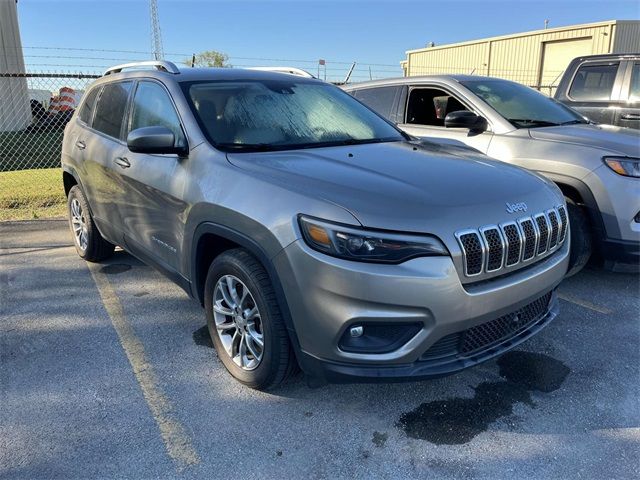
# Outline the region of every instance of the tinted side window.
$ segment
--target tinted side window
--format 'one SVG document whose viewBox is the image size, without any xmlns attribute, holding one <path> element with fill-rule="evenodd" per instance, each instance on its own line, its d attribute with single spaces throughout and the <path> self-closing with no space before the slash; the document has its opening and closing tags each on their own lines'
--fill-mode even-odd
<svg viewBox="0 0 640 480">
<path fill-rule="evenodd" d="M 110 136 L 116 138 L 121 138 L 121 129 L 124 119 L 128 97 L 132 86 L 132 82 L 119 82 L 105 85 L 99 97 L 93 122 L 93 128 Z"/>
<path fill-rule="evenodd" d="M 575 100 L 586 101 L 605 101 L 610 99 L 619 64 L 614 63 L 605 65 L 591 65 L 587 64 L 583 65 L 579 68 L 571 86 L 569 93 L 570 97 Z"/>
<path fill-rule="evenodd" d="M 393 109 L 396 95 L 400 87 L 394 86 L 387 87 L 372 88 L 357 90 L 354 96 L 382 116 L 392 121 L 395 121 Z"/>
<path fill-rule="evenodd" d="M 91 121 L 95 105 L 97 95 L 101 87 L 96 87 L 89 91 L 85 100 L 79 113 L 79 119 L 85 123 L 91 126 Z"/>
<path fill-rule="evenodd" d="M 640 101 L 640 63 L 636 63 L 633 65 L 630 84 L 629 97 L 629 101 Z"/>
<path fill-rule="evenodd" d="M 136 90 L 134 97 L 131 125 L 129 129 L 134 130 L 138 128 L 153 126 L 163 126 L 168 128 L 174 133 L 176 141 L 176 145 L 184 145 L 185 140 L 178 116 L 176 112 L 173 104 L 166 90 L 160 85 L 154 82 L 140 82 Z"/>
</svg>

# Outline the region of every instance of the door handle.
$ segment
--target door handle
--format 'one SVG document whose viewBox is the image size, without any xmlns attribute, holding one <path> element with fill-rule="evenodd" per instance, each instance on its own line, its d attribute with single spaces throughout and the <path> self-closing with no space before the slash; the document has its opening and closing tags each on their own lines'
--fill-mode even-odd
<svg viewBox="0 0 640 480">
<path fill-rule="evenodd" d="M 640 114 L 623 114 L 621 117 L 622 119 L 627 120 L 640 120 Z"/>
<path fill-rule="evenodd" d="M 81 140 L 78 140 L 75 144 L 75 145 L 78 149 L 83 150 L 86 148 L 86 144 Z"/>
<path fill-rule="evenodd" d="M 126 157 L 116 157 L 114 161 L 114 162 L 122 168 L 128 168 L 132 165 Z"/>
</svg>

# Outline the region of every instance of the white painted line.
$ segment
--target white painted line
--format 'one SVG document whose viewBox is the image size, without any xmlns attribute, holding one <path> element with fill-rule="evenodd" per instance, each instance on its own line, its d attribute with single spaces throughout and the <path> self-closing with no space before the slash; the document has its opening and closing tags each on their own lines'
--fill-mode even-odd
<svg viewBox="0 0 640 480">
<path fill-rule="evenodd" d="M 99 271 L 99 265 L 87 263 L 104 305 L 132 368 L 136 379 L 140 386 L 145 400 L 158 427 L 164 444 L 168 454 L 177 464 L 180 469 L 199 463 L 200 459 L 192 444 L 191 440 L 183 427 L 173 414 L 173 406 L 162 390 L 160 386 L 153 368 L 147 359 L 142 342 L 138 339 L 131 325 L 125 316 L 122 306 L 114 289 L 105 274 Z"/>
<path fill-rule="evenodd" d="M 613 311 L 604 307 L 599 306 L 587 301 L 573 296 L 568 294 L 563 293 L 559 293 L 558 296 L 561 299 L 566 301 L 597 312 L 603 314 L 608 315 L 614 312 Z"/>
</svg>

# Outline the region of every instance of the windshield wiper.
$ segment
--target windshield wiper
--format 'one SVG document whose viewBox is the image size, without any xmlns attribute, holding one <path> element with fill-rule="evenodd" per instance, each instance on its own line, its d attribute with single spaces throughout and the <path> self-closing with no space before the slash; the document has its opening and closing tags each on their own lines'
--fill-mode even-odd
<svg viewBox="0 0 640 480">
<path fill-rule="evenodd" d="M 590 123 L 584 120 L 574 119 L 576 120 L 572 120 L 560 123 L 560 125 L 564 125 L 581 124 L 585 124 Z"/>
<path fill-rule="evenodd" d="M 557 126 L 562 124 L 543 120 L 531 119 L 519 119 L 507 118 L 508 121 L 513 123 L 513 122 L 525 124 L 530 124 L 534 126 L 544 127 L 547 126 Z"/>
<path fill-rule="evenodd" d="M 227 143 L 216 143 L 215 146 L 223 149 L 240 151 L 247 150 L 259 152 L 278 150 L 278 147 L 272 144 L 263 143 L 255 144 L 228 143 Z"/>
</svg>

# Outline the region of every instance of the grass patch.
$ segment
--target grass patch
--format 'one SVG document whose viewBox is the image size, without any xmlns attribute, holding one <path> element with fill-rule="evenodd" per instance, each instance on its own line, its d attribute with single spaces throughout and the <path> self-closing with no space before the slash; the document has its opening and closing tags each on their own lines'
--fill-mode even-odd
<svg viewBox="0 0 640 480">
<path fill-rule="evenodd" d="M 51 168 L 60 166 L 60 162 L 63 132 L 60 128 L 54 131 L 40 132 L 36 131 L 30 132 L 25 131 L 15 132 L 0 132 L 0 172 L 19 170 L 25 168 Z"/>
<path fill-rule="evenodd" d="M 49 169 L 40 169 L 0 172 L 0 220 L 20 220 L 66 216 L 66 204 L 62 179 L 62 168 L 51 168 Z"/>
</svg>

